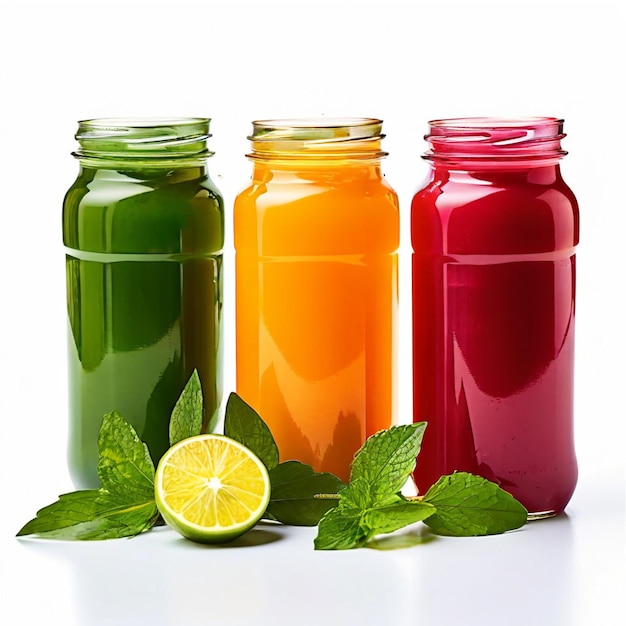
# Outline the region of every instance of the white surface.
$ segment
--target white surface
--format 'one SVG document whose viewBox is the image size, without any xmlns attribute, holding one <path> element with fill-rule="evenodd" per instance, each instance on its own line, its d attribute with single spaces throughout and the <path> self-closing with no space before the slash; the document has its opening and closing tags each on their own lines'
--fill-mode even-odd
<svg viewBox="0 0 626 626">
<path fill-rule="evenodd" d="M 537 624 L 595 626 L 623 624 L 626 559 L 624 524 L 624 288 L 622 251 L 625 234 L 623 111 L 624 8 L 622 2 L 534 0 L 523 2 L 276 1 L 110 2 L 4 2 L 0 9 L 1 288 L 0 541 L 0 619 L 3 624 L 35 625 L 45 620 L 71 625 L 285 624 L 494 625 Z M 165 528 L 135 539 L 83 544 L 14 539 L 14 533 L 41 507 L 72 488 L 66 470 L 65 284 L 60 224 L 62 196 L 76 175 L 73 137 L 78 119 L 120 115 L 206 115 L 213 118 L 211 173 L 227 200 L 227 271 L 232 272 L 232 200 L 250 176 L 246 138 L 252 119 L 314 115 L 377 116 L 385 119 L 386 176 L 400 196 L 402 212 L 399 421 L 411 419 L 410 336 L 409 203 L 427 168 L 419 158 L 429 118 L 470 115 L 557 115 L 566 119 L 564 175 L 580 201 L 582 222 L 578 264 L 576 439 L 581 478 L 566 518 L 536 523 L 506 536 L 477 539 L 438 539 L 415 547 L 391 551 L 313 552 L 314 529 L 263 528 L 247 539 L 277 539 L 262 545 L 209 549 L 190 544 Z M 226 392 L 234 388 L 232 275 L 226 287 Z"/>
<path fill-rule="evenodd" d="M 608 581 L 597 569 L 615 567 L 612 541 L 601 536 L 609 530 L 594 514 L 573 507 L 569 517 L 532 525 L 511 535 L 469 539 L 439 538 L 413 548 L 391 551 L 359 550 L 350 553 L 312 552 L 314 529 L 260 527 L 235 546 L 216 549 L 193 545 L 165 528 L 131 540 L 85 545 L 24 540 L 12 549 L 21 594 L 10 603 L 23 607 L 20 614 L 68 624 L 126 625 L 139 624 L 242 624 L 313 625 L 318 623 L 408 626 L 419 624 L 504 624 L 514 626 L 532 623 L 580 625 L 619 624 L 622 614 L 609 599 L 624 591 L 618 579 Z M 594 541 L 580 532 L 582 526 L 592 533 Z M 251 547 L 253 541 L 268 542 Z"/>
<path fill-rule="evenodd" d="M 231 546 L 215 548 L 192 544 L 165 527 L 133 539 L 84 544 L 25 540 L 9 545 L 9 556 L 13 565 L 11 586 L 14 591 L 1 611 L 7 616 L 9 607 L 16 607 L 25 624 L 51 619 L 65 625 L 109 625 L 164 624 L 194 626 L 202 624 L 235 625 L 263 624 L 278 626 L 329 624 L 412 626 L 419 624 L 453 624 L 522 626 L 529 624 L 580 626 L 623 624 L 624 608 L 618 600 L 624 591 L 623 544 L 618 544 L 624 516 L 617 504 L 607 509 L 607 496 L 615 497 L 615 493 L 592 492 L 583 485 L 567 516 L 533 523 L 518 532 L 486 538 L 435 538 L 415 547 L 384 551 L 362 549 L 349 552 L 313 552 L 314 529 L 266 525 L 259 527 Z M 418 524 L 410 532 L 420 532 Z"/>
</svg>

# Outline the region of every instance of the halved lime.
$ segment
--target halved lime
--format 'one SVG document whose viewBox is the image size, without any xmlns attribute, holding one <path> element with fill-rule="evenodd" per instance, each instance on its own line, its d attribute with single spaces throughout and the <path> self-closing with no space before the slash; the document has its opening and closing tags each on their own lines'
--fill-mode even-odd
<svg viewBox="0 0 626 626">
<path fill-rule="evenodd" d="M 161 459 L 157 467 L 155 478 L 155 497 L 158 508 L 167 524 L 189 539 L 204 543 L 225 543 L 247 532 L 260 520 L 268 505 L 271 490 L 268 472 L 261 460 L 245 446 L 225 436 L 212 434 L 207 434 L 184 439 L 169 449 Z"/>
</svg>

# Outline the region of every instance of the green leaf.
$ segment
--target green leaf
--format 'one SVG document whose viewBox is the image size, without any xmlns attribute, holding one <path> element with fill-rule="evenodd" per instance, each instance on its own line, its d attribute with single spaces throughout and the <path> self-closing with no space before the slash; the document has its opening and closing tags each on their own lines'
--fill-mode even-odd
<svg viewBox="0 0 626 626">
<path fill-rule="evenodd" d="M 91 521 L 95 516 L 97 498 L 100 494 L 100 490 L 90 490 L 88 491 L 79 491 L 60 495 L 58 501 L 39 510 L 35 519 L 30 520 L 16 535 L 21 536 L 32 534 L 40 534 L 56 530 L 61 531 Z"/>
<path fill-rule="evenodd" d="M 233 391 L 230 395 L 226 406 L 224 424 L 224 434 L 242 444 L 256 454 L 270 471 L 277 466 L 279 461 L 279 454 L 277 446 L 269 429 L 258 413 Z"/>
<path fill-rule="evenodd" d="M 368 484 L 363 478 L 352 480 L 349 484 L 340 494 L 340 504 L 344 507 L 365 510 L 372 506 L 373 502 L 370 496 L 368 488 Z M 389 494 L 384 498 L 380 497 L 379 502 L 384 502 L 390 497 L 396 496 L 393 494 Z"/>
<path fill-rule="evenodd" d="M 154 503 L 147 502 L 141 505 L 128 506 L 104 490 L 81 491 L 60 495 L 58 501 L 38 511 L 36 518 L 30 521 L 18 532 L 18 536 L 36 534 L 51 539 L 84 540 L 98 540 L 133 536 L 145 531 L 153 526 L 158 516 L 158 512 Z"/>
<path fill-rule="evenodd" d="M 314 541 L 315 550 L 340 550 L 356 548 L 364 544 L 369 539 L 367 529 L 361 524 L 363 511 L 356 508 L 338 507 L 328 511 L 318 525 L 318 533 Z"/>
<path fill-rule="evenodd" d="M 175 405 L 171 415 L 169 427 L 169 438 L 171 446 L 186 438 L 198 435 L 202 433 L 203 411 L 203 397 L 200 379 L 197 370 L 194 370 Z"/>
<path fill-rule="evenodd" d="M 295 461 L 288 461 L 278 465 L 270 470 L 269 474 L 271 483 L 271 498 L 266 512 L 271 518 L 286 524 L 301 526 L 315 526 L 329 509 L 334 508 L 338 503 L 338 499 L 323 498 L 315 497 L 321 494 L 336 494 L 341 489 L 345 487 L 344 483 L 331 473 L 316 473 L 311 466 Z"/>
<path fill-rule="evenodd" d="M 154 481 L 155 469 L 146 444 L 141 441 L 132 426 L 121 417 L 116 410 L 104 416 L 98 439 L 99 454 L 98 463 L 98 472 L 102 489 L 123 495 L 127 502 L 143 502 L 154 499 Z"/>
<path fill-rule="evenodd" d="M 115 411 L 104 416 L 99 436 L 99 454 L 98 471 L 102 486 L 99 490 L 80 491 L 59 496 L 58 501 L 38 511 L 37 516 L 19 531 L 18 536 L 37 534 L 49 538 L 87 540 L 117 538 L 137 535 L 153 526 L 159 516 L 154 497 L 154 467 L 147 448 L 139 439 L 134 429 Z"/>
<path fill-rule="evenodd" d="M 396 426 L 382 431 L 368 438 L 362 448 L 358 451 L 352 464 L 350 479 L 351 485 L 358 480 L 363 482 L 373 503 L 387 495 L 396 493 L 401 490 L 415 466 L 426 424 L 425 421 L 408 425 Z"/>
<path fill-rule="evenodd" d="M 483 478 L 466 473 L 460 472 L 441 477 L 427 492 L 421 501 L 435 505 L 437 513 L 424 521 L 433 531 L 441 535 L 458 536 L 472 536 L 498 534 L 521 527 L 527 522 L 528 511 L 511 495 L 493 483 Z"/>
<path fill-rule="evenodd" d="M 350 491 L 351 486 L 340 493 L 340 503 L 337 508 L 328 512 L 321 521 L 318 528 L 318 534 L 315 540 L 315 549 L 350 549 L 360 547 L 378 535 L 390 533 L 432 516 L 437 510 L 433 505 L 418 501 L 408 501 L 397 495 L 391 495 L 384 500 L 384 504 L 365 508 L 354 504 L 354 497 L 359 495 L 360 490 Z"/>
<path fill-rule="evenodd" d="M 367 524 L 375 535 L 391 533 L 406 526 L 420 521 L 425 520 L 435 514 L 437 510 L 432 504 L 419 501 L 408 501 L 398 497 L 397 502 L 386 504 L 385 506 L 375 507 L 367 511 L 364 518 L 364 523 Z"/>
</svg>

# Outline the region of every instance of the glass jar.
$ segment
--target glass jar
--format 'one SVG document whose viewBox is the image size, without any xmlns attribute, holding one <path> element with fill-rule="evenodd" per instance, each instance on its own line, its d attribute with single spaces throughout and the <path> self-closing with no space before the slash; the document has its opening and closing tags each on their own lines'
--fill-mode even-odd
<svg viewBox="0 0 626 626">
<path fill-rule="evenodd" d="M 416 193 L 412 205 L 413 280 L 414 420 L 429 422 L 414 476 L 422 494 L 441 475 L 457 470 L 475 473 L 495 482 L 521 500 L 533 519 L 561 513 L 570 499 L 578 479 L 573 434 L 574 319 L 575 307 L 575 248 L 580 238 L 577 200 L 561 176 L 559 161 L 566 154 L 561 148 L 563 120 L 542 117 L 524 119 L 469 118 L 431 121 L 428 135 L 430 171 L 422 189 Z"/>
<path fill-rule="evenodd" d="M 80 149 L 74 154 L 80 165 L 78 177 L 65 196 L 63 211 L 63 237 L 66 248 L 67 302 L 69 325 L 69 465 L 72 478 L 78 488 L 97 488 L 97 438 L 103 415 L 115 409 L 134 426 L 156 463 L 167 448 L 170 413 L 194 369 L 199 372 L 204 398 L 204 427 L 214 424 L 222 395 L 221 368 L 222 251 L 224 238 L 223 201 L 207 170 L 209 119 L 200 118 L 145 120 L 106 119 L 81 121 L 76 136 Z"/>
<path fill-rule="evenodd" d="M 353 455 L 369 435 L 391 425 L 394 411 L 394 354 L 397 301 L 397 251 L 399 244 L 398 197 L 381 175 L 382 122 L 378 119 L 271 120 L 254 122 L 251 136 L 253 169 L 251 185 L 237 196 L 234 209 L 234 238 L 236 254 L 236 342 L 237 392 L 267 421 L 284 460 L 295 459 L 347 479 Z"/>
</svg>

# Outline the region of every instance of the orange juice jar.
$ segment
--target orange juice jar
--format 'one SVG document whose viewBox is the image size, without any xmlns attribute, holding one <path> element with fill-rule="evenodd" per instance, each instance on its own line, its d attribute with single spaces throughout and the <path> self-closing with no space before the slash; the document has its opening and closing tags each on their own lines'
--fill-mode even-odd
<svg viewBox="0 0 626 626">
<path fill-rule="evenodd" d="M 394 409 L 394 371 L 399 223 L 397 195 L 384 179 L 381 170 L 382 121 L 375 119 L 283 120 L 255 121 L 251 137 L 253 170 L 251 185 L 237 196 L 234 209 L 234 238 L 236 257 L 236 357 L 238 394 L 259 412 L 272 431 L 279 448 L 282 461 L 296 459 L 347 480 L 352 457 L 368 436 L 392 424 Z"/>
</svg>

